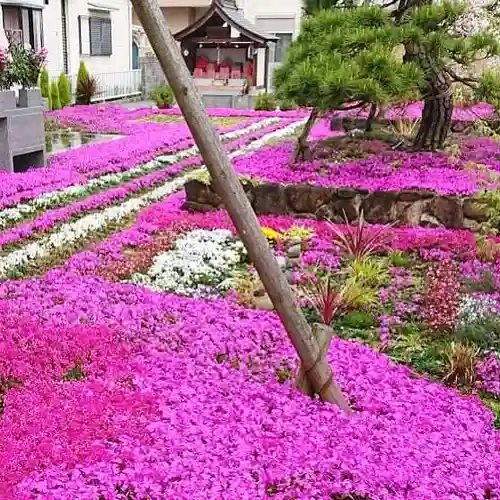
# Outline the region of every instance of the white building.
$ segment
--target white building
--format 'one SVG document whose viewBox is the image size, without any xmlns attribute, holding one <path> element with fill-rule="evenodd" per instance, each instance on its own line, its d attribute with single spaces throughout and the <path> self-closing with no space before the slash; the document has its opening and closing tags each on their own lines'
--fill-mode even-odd
<svg viewBox="0 0 500 500">
<path fill-rule="evenodd" d="M 134 78 L 140 83 L 140 76 L 132 77 L 132 9 L 129 0 L 0 0 L 0 46 L 7 47 L 9 36 L 37 49 L 43 46 L 48 50 L 48 60 L 47 67 L 51 76 L 55 78 L 62 72 L 72 76 L 76 75 L 81 59 L 85 62 L 91 74 L 95 75 L 101 87 L 114 86 L 117 92 L 116 86 L 131 86 L 130 80 Z"/>
</svg>

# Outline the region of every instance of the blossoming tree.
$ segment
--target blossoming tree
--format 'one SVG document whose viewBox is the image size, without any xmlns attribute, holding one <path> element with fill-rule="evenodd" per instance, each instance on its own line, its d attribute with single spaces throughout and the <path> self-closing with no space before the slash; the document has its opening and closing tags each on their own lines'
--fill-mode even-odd
<svg viewBox="0 0 500 500">
<path fill-rule="evenodd" d="M 454 83 L 458 82 L 471 88 L 476 98 L 488 101 L 495 105 L 500 102 L 500 81 L 493 71 L 485 71 L 480 77 L 474 74 L 477 61 L 487 67 L 495 64 L 500 51 L 496 18 L 497 6 L 489 0 L 471 0 L 464 4 L 442 2 L 433 4 L 432 0 L 388 0 L 388 2 L 372 8 L 386 11 L 390 25 L 384 28 L 388 31 L 393 31 L 404 49 L 403 63 L 417 65 L 423 77 L 419 82 L 420 95 L 424 100 L 422 119 L 413 145 L 418 149 L 437 149 L 443 146 L 450 127 L 453 109 L 452 89 Z M 305 12 L 311 17 L 306 23 L 325 16 L 324 9 L 336 11 L 345 19 L 345 25 L 338 30 L 352 40 L 352 12 L 367 9 L 354 0 L 305 0 Z M 292 46 L 289 57 L 277 80 L 280 90 L 287 92 L 287 84 L 283 85 L 286 70 L 305 72 L 307 65 L 302 64 L 307 58 L 303 48 L 299 50 Z M 371 54 L 363 51 L 362 63 L 369 69 L 373 65 L 374 49 Z M 321 70 L 323 77 L 322 86 L 324 90 L 327 85 L 331 69 L 324 71 L 324 66 Z M 329 38 L 328 30 L 323 34 L 317 33 L 319 45 Z M 327 42 L 327 50 L 338 51 L 338 47 Z M 359 33 L 372 27 L 357 25 Z M 352 73 L 353 82 L 357 83 L 359 75 Z M 300 36 L 294 46 L 304 44 Z M 366 78 L 378 79 L 377 75 L 373 73 Z M 392 66 L 394 71 L 400 72 L 399 66 Z M 296 57 L 297 52 L 302 53 L 302 59 Z M 333 105 L 331 109 L 339 109 Z"/>
</svg>

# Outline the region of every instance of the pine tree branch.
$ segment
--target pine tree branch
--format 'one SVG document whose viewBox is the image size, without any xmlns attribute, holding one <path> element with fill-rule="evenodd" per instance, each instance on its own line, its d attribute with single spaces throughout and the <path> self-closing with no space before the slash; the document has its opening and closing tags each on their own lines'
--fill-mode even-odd
<svg viewBox="0 0 500 500">
<path fill-rule="evenodd" d="M 394 5 L 400 1 L 401 0 L 392 0 L 386 3 L 381 5 L 382 8 L 387 8 L 393 5 Z"/>
<path fill-rule="evenodd" d="M 444 68 L 444 69 L 452 79 L 469 87 L 474 89 L 479 82 L 479 80 L 475 78 L 467 77 L 463 77 L 459 76 L 456 72 L 449 68 Z"/>
<path fill-rule="evenodd" d="M 355 109 L 363 107 L 367 105 L 367 103 L 365 102 L 360 102 L 362 103 L 352 104 L 354 105 L 345 106 L 338 108 L 336 108 L 336 110 L 341 111 L 346 111 Z"/>
</svg>

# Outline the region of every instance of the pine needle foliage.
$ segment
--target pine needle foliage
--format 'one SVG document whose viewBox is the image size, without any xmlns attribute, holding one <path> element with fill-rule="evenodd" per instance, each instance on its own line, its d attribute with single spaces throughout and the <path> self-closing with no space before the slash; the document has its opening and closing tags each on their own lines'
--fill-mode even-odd
<svg viewBox="0 0 500 500">
<path fill-rule="evenodd" d="M 425 75 L 417 64 L 404 63 L 396 58 L 395 51 L 396 47 L 402 44 L 407 35 L 404 29 L 395 25 L 388 11 L 376 6 L 363 6 L 353 9 L 340 9 L 322 10 L 305 19 L 298 39 L 290 45 L 284 64 L 275 71 L 275 85 L 279 97 L 291 100 L 302 106 L 313 107 L 321 111 L 341 109 L 346 102 L 373 103 L 385 105 L 415 97 Z"/>
</svg>

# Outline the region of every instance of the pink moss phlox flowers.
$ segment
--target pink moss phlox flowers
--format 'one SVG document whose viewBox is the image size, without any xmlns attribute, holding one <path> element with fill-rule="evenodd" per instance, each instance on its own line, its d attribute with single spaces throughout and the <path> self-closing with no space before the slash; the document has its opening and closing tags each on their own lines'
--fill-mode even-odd
<svg viewBox="0 0 500 500">
<path fill-rule="evenodd" d="M 47 392 L 44 387 L 8 390 L 2 432 L 9 453 L 0 456 L 0 474 L 8 479 L 6 493 L 16 500 L 36 491 L 39 497 L 86 498 L 100 494 L 113 498 L 113 488 L 121 487 L 142 496 L 191 499 L 223 496 L 227 498 L 264 498 L 269 488 L 278 488 L 277 497 L 319 498 L 356 492 L 374 499 L 420 499 L 465 498 L 470 492 L 500 494 L 500 455 L 497 432 L 492 429 L 492 414 L 474 397 L 461 397 L 456 391 L 411 375 L 409 369 L 395 365 L 384 356 L 357 343 L 335 339 L 329 356 L 340 384 L 358 411 L 352 418 L 345 418 L 335 407 L 314 402 L 295 391 L 290 384 L 278 385 L 274 369 L 284 363 L 294 366 L 296 361 L 293 349 L 275 314 L 244 309 L 219 300 L 207 302 L 148 292 L 132 285 L 111 285 L 94 278 L 74 278 L 57 271 L 40 280 L 1 283 L 0 297 L 8 302 L 10 313 L 27 312 L 42 325 L 78 324 L 82 315 L 96 323 L 119 329 L 121 338 L 132 346 L 120 370 L 100 373 L 90 380 L 64 382 Z"/>
</svg>

